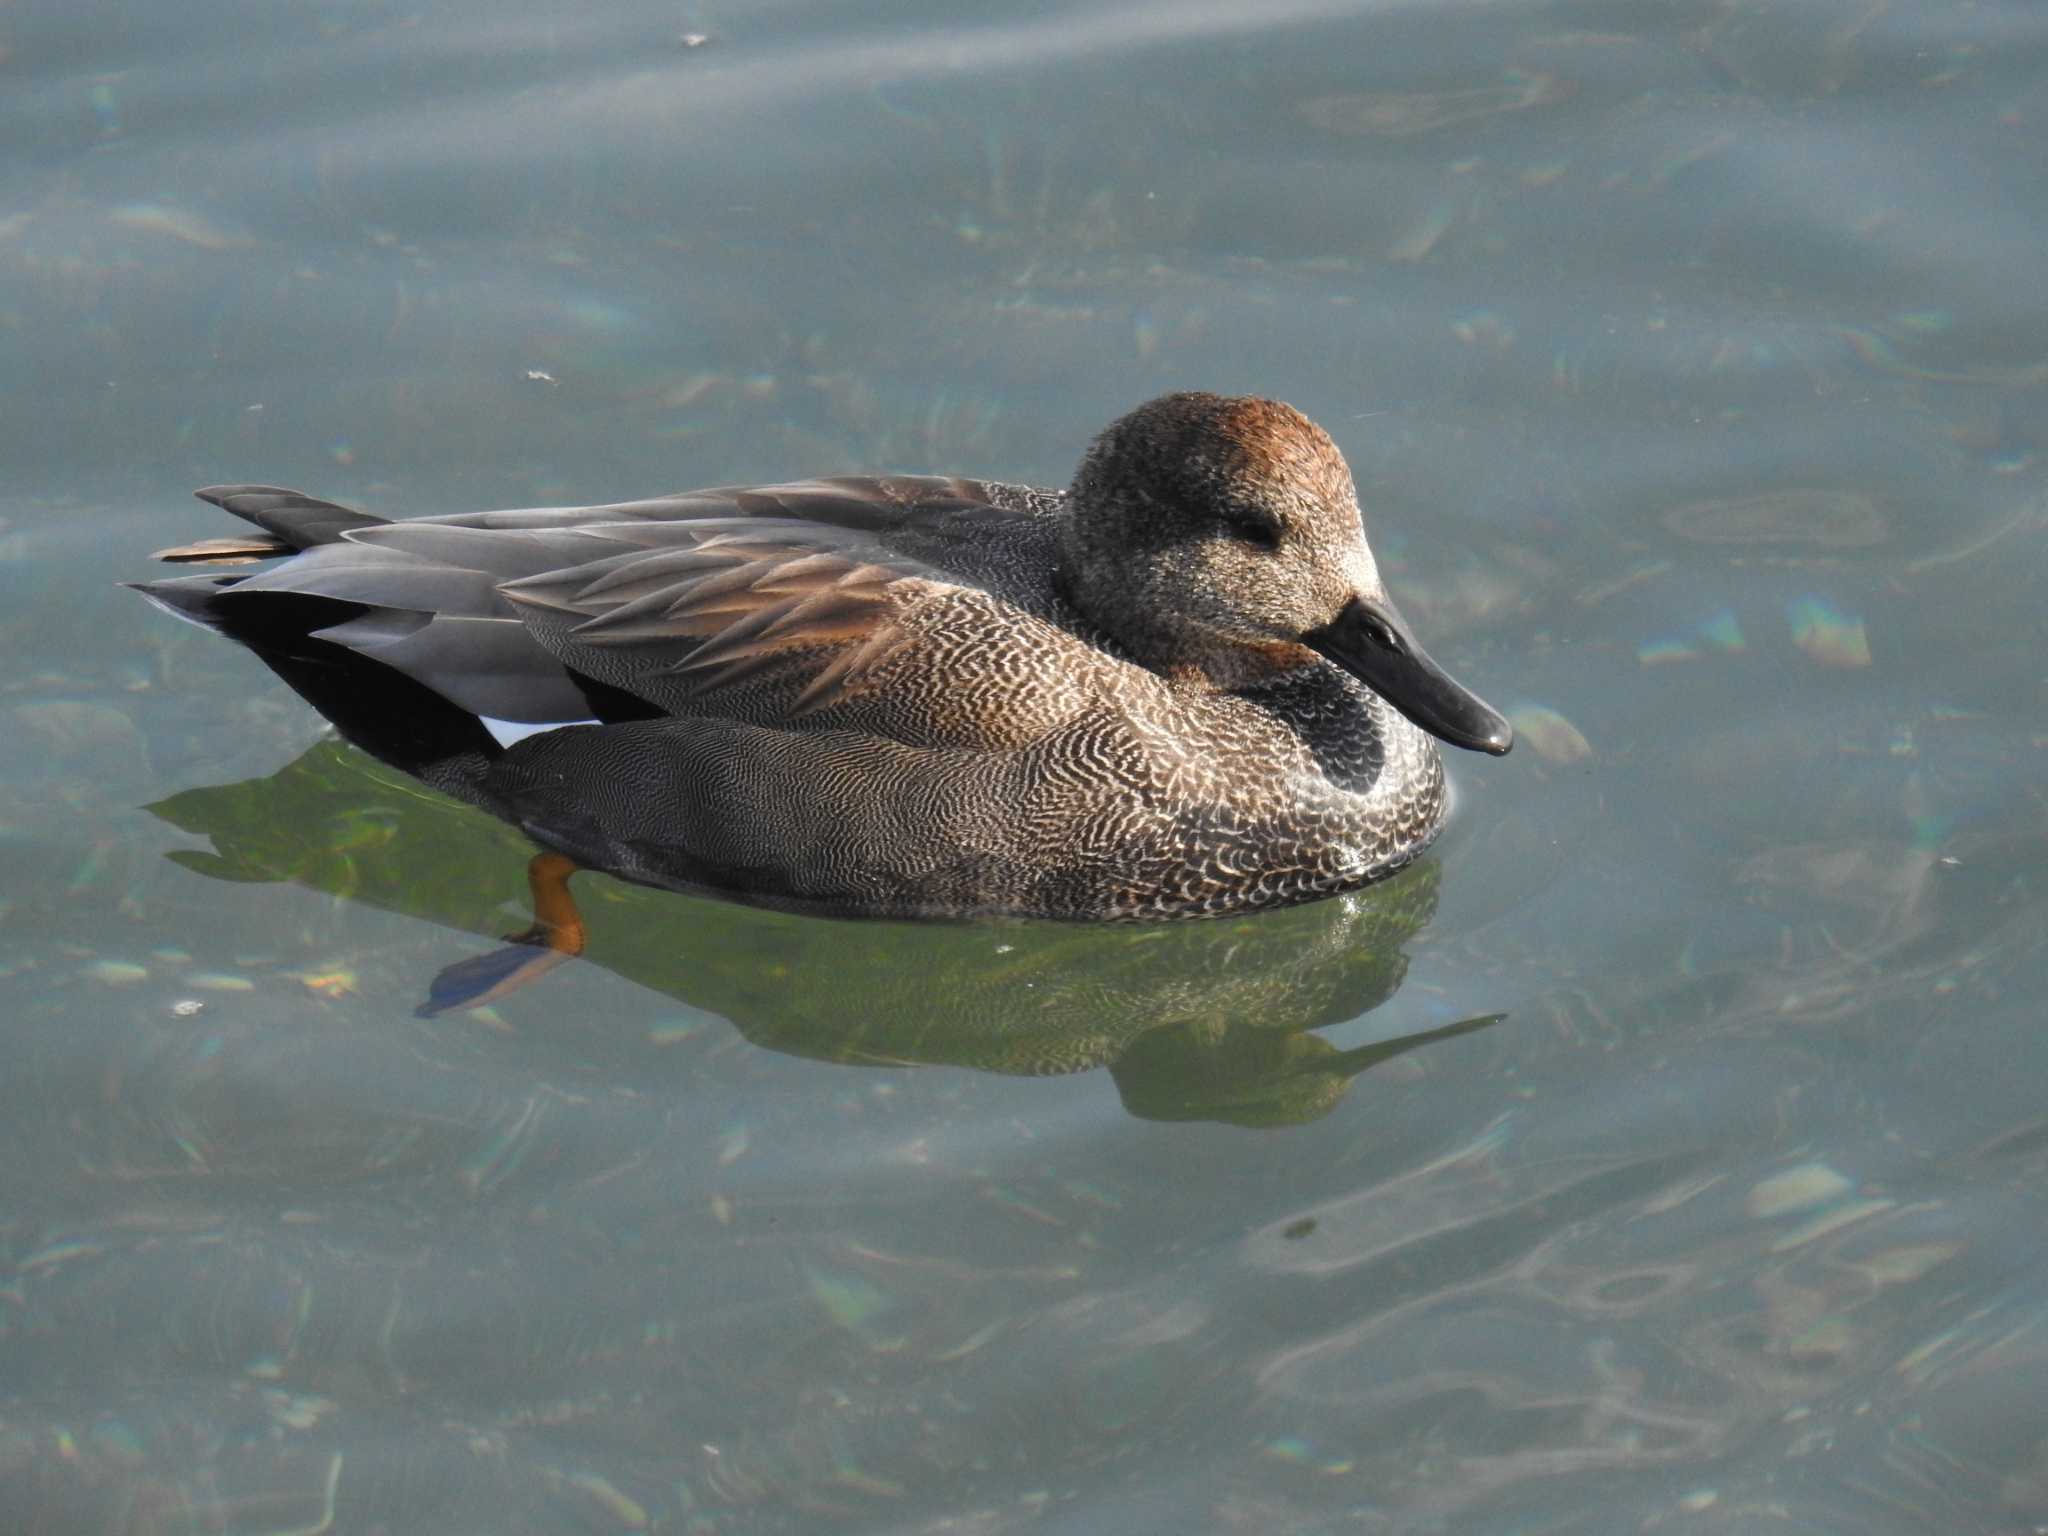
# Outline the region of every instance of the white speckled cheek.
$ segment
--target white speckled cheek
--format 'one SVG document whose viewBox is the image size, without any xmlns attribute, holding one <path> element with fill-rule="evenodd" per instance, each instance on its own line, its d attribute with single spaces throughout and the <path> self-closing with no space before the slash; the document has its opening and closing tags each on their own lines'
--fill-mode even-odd
<svg viewBox="0 0 2048 1536">
<path fill-rule="evenodd" d="M 1361 537 L 1347 554 L 1345 568 L 1355 591 L 1362 594 L 1375 595 L 1384 593 L 1375 561 L 1369 547 Z"/>
</svg>

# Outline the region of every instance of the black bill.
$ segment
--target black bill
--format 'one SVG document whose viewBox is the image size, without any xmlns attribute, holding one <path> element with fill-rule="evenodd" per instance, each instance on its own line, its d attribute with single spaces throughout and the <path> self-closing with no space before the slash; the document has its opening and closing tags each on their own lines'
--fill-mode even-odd
<svg viewBox="0 0 2048 1536">
<path fill-rule="evenodd" d="M 1420 647 L 1392 603 L 1354 596 L 1332 623 L 1303 636 L 1301 641 L 1361 680 L 1417 726 L 1451 745 L 1500 756 L 1513 745 L 1513 729 L 1502 715 L 1446 673 Z"/>
</svg>

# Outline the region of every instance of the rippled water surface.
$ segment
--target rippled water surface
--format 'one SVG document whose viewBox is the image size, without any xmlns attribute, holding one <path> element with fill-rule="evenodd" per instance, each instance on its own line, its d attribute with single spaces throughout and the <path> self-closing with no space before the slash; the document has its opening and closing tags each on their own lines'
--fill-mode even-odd
<svg viewBox="0 0 2048 1536">
<path fill-rule="evenodd" d="M 2048 683 L 2048 13 L 2024 0 L 1339 3 L 819 4 L 56 4 L 0 10 L 0 1028 L 0 1526 L 32 1532 L 2025 1531 L 2048 1525 Z M 1457 818 L 1429 861 L 1366 895 L 1238 922 L 1146 930 L 830 923 L 582 877 L 590 954 L 482 1011 L 415 1016 L 430 980 L 528 921 L 522 839 L 343 748 L 258 662 L 115 589 L 163 545 L 229 531 L 190 486 L 266 480 L 395 514 L 597 500 L 812 472 L 941 469 L 1061 484 L 1093 429 L 1176 386 L 1278 394 L 1325 422 L 1352 460 L 1383 569 L 1432 651 L 1517 720 L 1512 757 L 1457 760 Z"/>
</svg>

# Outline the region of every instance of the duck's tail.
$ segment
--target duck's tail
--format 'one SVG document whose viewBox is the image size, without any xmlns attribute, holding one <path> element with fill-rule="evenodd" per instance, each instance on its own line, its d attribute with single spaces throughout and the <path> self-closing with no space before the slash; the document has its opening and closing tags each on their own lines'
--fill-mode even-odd
<svg viewBox="0 0 2048 1536">
<path fill-rule="evenodd" d="M 247 647 L 352 742 L 382 759 L 465 798 L 466 779 L 502 750 L 475 716 L 404 674 L 321 637 L 321 631 L 369 614 L 370 606 L 340 598 L 289 591 L 254 591 L 223 601 L 254 573 L 205 573 L 127 584 L 166 612 L 232 638 Z M 185 544 L 157 552 L 155 558 L 180 565 L 247 565 L 342 542 L 346 533 L 392 521 L 282 488 L 256 485 L 211 486 L 195 494 L 254 525 L 258 532 Z"/>
<path fill-rule="evenodd" d="M 157 551 L 152 558 L 179 565 L 239 565 L 278 558 L 340 540 L 350 530 L 381 525 L 390 520 L 280 487 L 257 485 L 220 485 L 197 490 L 197 497 L 253 524 L 259 532 L 202 540 Z M 206 575 L 126 584 L 175 616 L 247 641 L 255 637 L 242 632 L 249 616 L 238 611 L 235 624 L 225 623 L 218 599 L 242 581 L 241 575 Z"/>
<path fill-rule="evenodd" d="M 255 525 L 262 534 L 212 539 L 158 551 L 153 558 L 174 563 L 212 563 L 273 558 L 337 541 L 349 530 L 382 525 L 390 520 L 305 495 L 290 489 L 258 485 L 220 485 L 197 490 L 194 495 Z"/>
</svg>

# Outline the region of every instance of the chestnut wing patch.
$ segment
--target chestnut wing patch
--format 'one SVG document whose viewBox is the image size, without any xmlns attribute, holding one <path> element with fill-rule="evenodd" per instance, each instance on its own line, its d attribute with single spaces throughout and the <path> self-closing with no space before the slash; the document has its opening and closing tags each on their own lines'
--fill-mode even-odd
<svg viewBox="0 0 2048 1536">
<path fill-rule="evenodd" d="M 869 530 L 755 514 L 586 530 L 637 546 L 606 558 L 509 582 L 499 588 L 548 647 L 575 666 L 586 649 L 615 659 L 599 675 L 625 671 L 648 683 L 659 677 L 700 705 L 741 684 L 774 684 L 792 718 L 839 703 L 915 637 L 902 621 L 908 609 L 950 583 L 936 571 L 885 546 Z"/>
</svg>

